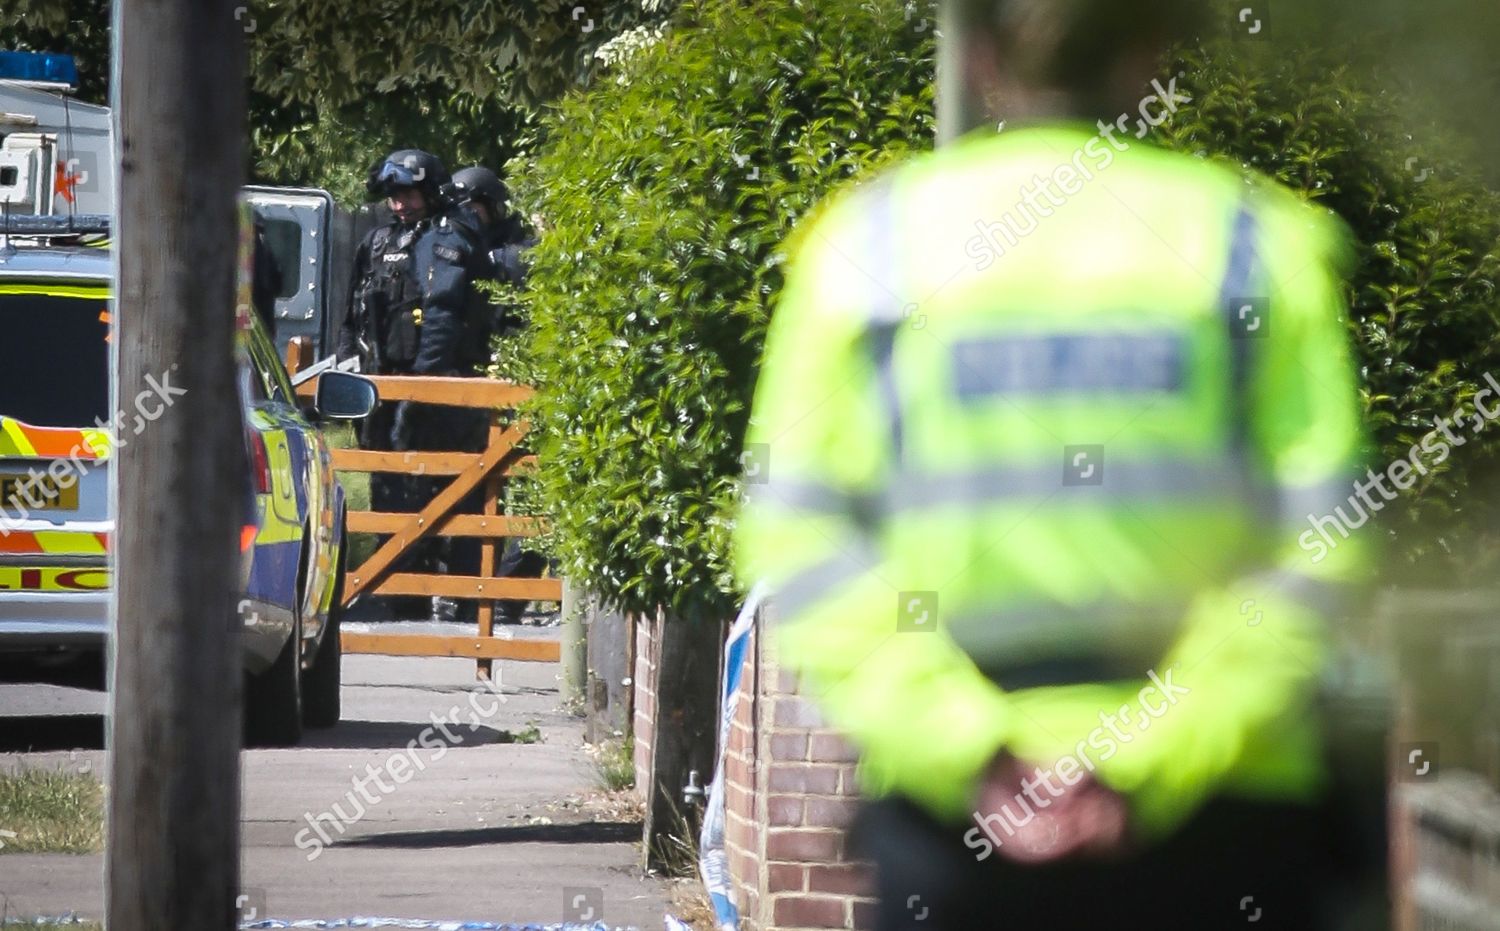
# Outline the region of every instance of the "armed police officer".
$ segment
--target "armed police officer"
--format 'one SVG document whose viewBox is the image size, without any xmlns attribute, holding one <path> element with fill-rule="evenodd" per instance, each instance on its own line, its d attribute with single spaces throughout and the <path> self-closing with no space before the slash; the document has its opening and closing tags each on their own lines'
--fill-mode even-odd
<svg viewBox="0 0 1500 931">
<path fill-rule="evenodd" d="M 482 166 L 472 166 L 453 172 L 452 196 L 456 210 L 464 211 L 479 232 L 488 265 L 486 274 L 493 280 L 516 287 L 523 286 L 527 269 L 525 254 L 536 242 L 519 217 L 509 209 L 509 192 L 495 172 Z M 513 304 L 497 301 L 474 315 L 474 344 L 488 347 L 493 336 L 513 334 L 526 323 Z M 539 576 L 546 563 L 545 557 L 522 548 L 519 538 L 511 537 L 496 572 L 497 576 L 529 578 Z M 521 621 L 527 602 L 509 599 L 500 601 L 497 619 L 500 623 L 515 624 Z"/>
<path fill-rule="evenodd" d="M 450 178 L 441 158 L 419 149 L 396 150 L 370 168 L 365 187 L 372 196 L 384 199 L 392 219 L 370 231 L 357 249 L 350 305 L 337 344 L 339 358 L 359 357 L 363 371 L 375 374 L 447 374 L 458 368 L 453 356 L 462 322 L 462 306 L 455 308 L 444 287 L 451 276 L 445 261 L 440 268 L 430 242 L 421 247 L 446 207 L 442 192 Z M 441 408 L 402 402 L 381 407 L 365 422 L 361 446 L 377 450 L 443 449 L 452 424 Z M 371 479 L 371 505 L 375 511 L 404 512 L 419 509 L 431 495 L 430 480 L 376 473 Z M 440 554 L 430 546 L 414 556 L 421 569 L 439 568 Z M 418 610 L 417 602 L 396 605 L 401 614 Z"/>
</svg>

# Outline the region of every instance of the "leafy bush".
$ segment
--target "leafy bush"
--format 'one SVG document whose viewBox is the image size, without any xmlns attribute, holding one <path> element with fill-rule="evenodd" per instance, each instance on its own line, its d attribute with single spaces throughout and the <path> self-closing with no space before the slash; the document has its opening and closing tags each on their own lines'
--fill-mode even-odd
<svg viewBox="0 0 1500 931">
<path fill-rule="evenodd" d="M 782 281 L 783 255 L 776 250 L 796 222 L 834 186 L 929 144 L 933 134 L 931 9 L 891 0 L 773 0 L 754 4 L 707 2 L 686 4 L 664 38 L 629 57 L 587 93 L 566 99 L 541 128 L 549 142 L 534 162 L 516 166 L 513 183 L 525 208 L 543 215 L 551 228 L 535 251 L 527 301 L 533 326 L 506 368 L 544 389 L 531 412 L 544 467 L 537 478 L 535 506 L 554 519 L 553 547 L 565 573 L 629 610 L 665 605 L 679 613 L 723 616 L 733 599 L 726 540 L 739 474 L 738 456 L 764 328 Z"/>
<path fill-rule="evenodd" d="M 1377 471 L 1407 453 L 1442 418 L 1469 409 L 1487 371 L 1500 379 L 1500 307 L 1495 290 L 1500 268 L 1500 198 L 1448 154 L 1459 149 L 1436 129 L 1424 127 L 1415 135 L 1407 100 L 1367 91 L 1350 69 L 1331 66 L 1326 53 L 1248 55 L 1241 47 L 1213 46 L 1191 50 L 1177 61 L 1184 89 L 1195 98 L 1164 130 L 1167 143 L 1187 152 L 1226 157 L 1273 176 L 1311 201 L 1335 211 L 1353 230 L 1360 259 L 1349 288 L 1352 327 L 1364 384 L 1364 402 L 1377 447 L 1372 458 Z M 1494 470 L 1500 435 L 1487 435 L 1460 448 L 1381 518 L 1381 525 L 1396 533 L 1422 519 L 1460 537 L 1489 521 L 1486 500 L 1464 493 L 1479 476 Z M 1426 534 L 1408 536 L 1410 557 L 1423 555 L 1430 540 Z"/>
</svg>

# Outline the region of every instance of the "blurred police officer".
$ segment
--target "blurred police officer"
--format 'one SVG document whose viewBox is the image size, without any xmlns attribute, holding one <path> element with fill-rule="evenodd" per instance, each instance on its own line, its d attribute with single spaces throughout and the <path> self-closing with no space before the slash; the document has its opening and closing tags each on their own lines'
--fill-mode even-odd
<svg viewBox="0 0 1500 931">
<path fill-rule="evenodd" d="M 1351 874 L 1380 875 L 1378 841 L 1363 864 L 1348 864 L 1318 696 L 1340 589 L 1359 577 L 1358 538 L 1313 559 L 1298 542 L 1299 526 L 1344 500 L 1358 471 L 1364 436 L 1340 278 L 1349 251 L 1342 225 L 1285 190 L 1221 164 L 1161 150 L 1121 128 L 1178 103 L 1175 80 L 1151 78 L 1166 46 L 1192 18 L 1193 0 L 955 0 L 969 23 L 965 74 L 1004 132 L 987 129 L 862 185 L 822 211 L 796 241 L 785 290 L 770 325 L 745 454 L 765 477 L 735 529 L 744 579 L 771 584 L 783 660 L 862 753 L 861 786 L 874 798 L 855 830 L 856 850 L 876 863 L 879 931 L 1014 928 L 1380 927 L 1381 914 L 1357 916 L 1338 899 Z"/>
</svg>

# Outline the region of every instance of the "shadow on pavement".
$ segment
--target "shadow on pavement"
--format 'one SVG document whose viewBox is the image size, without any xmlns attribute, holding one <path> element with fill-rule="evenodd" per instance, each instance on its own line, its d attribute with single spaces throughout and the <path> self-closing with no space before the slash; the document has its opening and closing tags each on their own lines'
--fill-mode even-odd
<svg viewBox="0 0 1500 931">
<path fill-rule="evenodd" d="M 105 721 L 103 715 L 55 715 L 57 716 L 0 717 L 0 752 L 33 752 L 104 748 Z"/>
<path fill-rule="evenodd" d="M 339 841 L 330 846 L 417 849 L 478 846 L 514 843 L 590 844 L 641 841 L 642 824 L 638 822 L 579 822 L 566 824 L 547 824 L 503 826 L 472 829 L 449 829 L 407 832 L 392 832 Z"/>
<path fill-rule="evenodd" d="M 426 732 L 430 740 L 434 737 L 447 743 L 435 726 L 429 723 L 404 721 L 343 721 L 331 729 L 306 730 L 297 749 L 404 749 Z M 449 722 L 449 730 L 462 740 L 453 746 L 462 747 L 517 743 L 516 736 L 510 731 L 481 726 L 475 728 L 468 724 L 454 724 Z"/>
</svg>

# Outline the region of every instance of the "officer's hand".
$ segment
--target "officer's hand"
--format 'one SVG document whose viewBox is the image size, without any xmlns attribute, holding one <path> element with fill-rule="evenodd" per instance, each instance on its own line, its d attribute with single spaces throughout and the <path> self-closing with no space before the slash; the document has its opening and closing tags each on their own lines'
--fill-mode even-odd
<svg viewBox="0 0 1500 931">
<path fill-rule="evenodd" d="M 1105 857 L 1122 852 L 1128 839 L 1128 807 L 1123 797 L 1084 772 L 1074 785 L 1068 786 L 1054 774 L 1044 781 L 1045 768 L 1026 763 L 1003 751 L 995 759 L 979 790 L 978 809 L 981 816 L 999 815 L 1014 833 L 1009 834 L 994 817 L 988 822 L 997 826 L 999 842 L 997 852 L 1011 861 L 1024 864 L 1046 864 L 1070 858 Z M 1062 793 L 1054 796 L 1049 785 Z M 1028 810 L 1034 814 L 1027 820 Z"/>
</svg>

